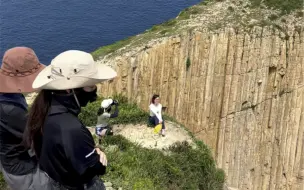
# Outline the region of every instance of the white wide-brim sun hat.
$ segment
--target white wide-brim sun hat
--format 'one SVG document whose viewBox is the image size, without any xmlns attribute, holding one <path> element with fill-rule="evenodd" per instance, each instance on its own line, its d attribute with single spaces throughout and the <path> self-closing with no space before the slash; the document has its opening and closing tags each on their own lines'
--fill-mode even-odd
<svg viewBox="0 0 304 190">
<path fill-rule="evenodd" d="M 108 80 L 112 79 L 117 76 L 117 73 L 110 67 L 103 64 L 97 64 L 89 53 L 77 50 L 69 50 L 60 54 L 53 59 L 50 65 L 44 68 L 38 75 L 35 79 L 32 85 L 33 89 L 64 90 L 71 89 L 80 88 L 88 86 L 92 86 L 98 83 Z"/>
</svg>

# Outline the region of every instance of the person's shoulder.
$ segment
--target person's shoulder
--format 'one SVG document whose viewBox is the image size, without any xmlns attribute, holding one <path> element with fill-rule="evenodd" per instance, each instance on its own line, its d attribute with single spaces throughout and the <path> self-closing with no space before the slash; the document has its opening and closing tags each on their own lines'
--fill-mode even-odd
<svg viewBox="0 0 304 190">
<path fill-rule="evenodd" d="M 19 107 L 20 106 L 17 106 L 13 104 L 7 104 L 1 103 L 0 106 L 0 114 L 2 117 L 2 118 L 6 117 L 5 118 L 15 119 L 20 121 L 22 119 L 20 118 L 26 117 L 27 112 L 28 111 L 24 109 Z"/>
<path fill-rule="evenodd" d="M 59 114 L 55 115 L 51 115 L 53 116 L 49 117 L 48 122 L 49 124 L 53 124 L 58 126 L 64 131 L 72 131 L 76 129 L 80 129 L 83 125 L 78 118 L 74 115 L 68 112 Z"/>
<path fill-rule="evenodd" d="M 1 107 L 0 111 L 4 114 L 7 113 L 5 114 L 9 114 L 13 112 L 22 113 L 27 113 L 27 110 L 24 109 L 20 107 L 15 105 L 16 104 L 6 103 L 0 103 L 0 107 Z"/>
</svg>

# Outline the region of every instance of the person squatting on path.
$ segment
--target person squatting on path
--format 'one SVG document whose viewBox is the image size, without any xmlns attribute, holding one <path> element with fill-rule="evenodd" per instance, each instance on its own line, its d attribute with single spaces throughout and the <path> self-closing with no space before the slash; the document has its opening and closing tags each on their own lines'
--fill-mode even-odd
<svg viewBox="0 0 304 190">
<path fill-rule="evenodd" d="M 164 121 L 162 117 L 162 105 L 160 104 L 160 100 L 159 95 L 153 95 L 152 100 L 151 98 L 151 103 L 149 107 L 150 113 L 149 121 L 154 125 L 154 127 L 159 124 L 162 124 L 162 128 L 161 133 L 162 136 L 165 136 L 165 125 Z"/>
<path fill-rule="evenodd" d="M 15 190 L 36 190 L 45 189 L 45 186 L 48 182 L 48 178 L 43 171 L 38 168 L 37 160 L 35 156 L 31 153 L 30 149 L 22 145 L 22 141 L 23 133 L 26 127 L 28 106 L 24 96 L 22 93 L 28 93 L 36 91 L 32 88 L 32 84 L 35 78 L 38 74 L 45 66 L 40 63 L 35 53 L 32 49 L 25 47 L 16 47 L 6 51 L 4 55 L 0 71 L 0 169 L 6 182 L 10 189 Z"/>
<path fill-rule="evenodd" d="M 96 84 L 113 78 L 117 75 L 115 71 L 109 67 L 102 64 L 96 64 L 90 54 L 82 51 L 74 50 L 70 50 L 62 53 L 55 57 L 49 66 L 42 70 L 36 78 L 33 84 L 33 88 L 41 90 L 34 102 L 30 111 L 25 136 L 26 141 L 28 146 L 32 146 L 39 160 L 39 164 L 42 170 L 46 172 L 50 179 L 49 189 L 58 189 L 62 190 L 67 189 L 84 190 L 82 189 L 99 190 L 105 189 L 104 185 L 99 176 L 105 174 L 107 163 L 106 155 L 100 149 L 96 148 L 94 140 L 89 130 L 79 121 L 78 116 L 82 107 L 86 106 L 88 102 L 92 102 L 96 100 L 97 96 L 97 89 Z"/>
<path fill-rule="evenodd" d="M 113 133 L 112 129 L 109 125 L 109 119 L 112 118 L 118 117 L 119 110 L 118 107 L 118 101 L 111 99 L 106 99 L 101 102 L 101 109 L 100 107 L 97 114 L 98 116 L 97 121 L 96 132 L 95 130 L 97 136 L 102 137 L 108 135 L 113 135 Z M 111 114 L 112 106 L 114 106 L 115 104 L 115 110 L 113 114 Z"/>
</svg>

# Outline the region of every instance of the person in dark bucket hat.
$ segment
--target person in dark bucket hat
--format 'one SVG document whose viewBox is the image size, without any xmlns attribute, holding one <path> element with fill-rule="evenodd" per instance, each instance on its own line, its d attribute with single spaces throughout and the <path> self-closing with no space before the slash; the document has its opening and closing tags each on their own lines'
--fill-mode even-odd
<svg viewBox="0 0 304 190">
<path fill-rule="evenodd" d="M 26 127 L 27 119 L 27 110 L 28 106 L 23 93 L 28 93 L 36 91 L 32 87 L 32 83 L 36 77 L 45 66 L 40 63 L 35 53 L 32 49 L 25 47 L 16 47 L 6 51 L 4 55 L 0 71 L 0 169 L 7 184 L 13 190 L 43 189 L 48 182 L 48 179 L 45 173 L 38 168 L 36 156 L 32 154 L 30 149 L 27 148 L 22 144 L 23 140 L 23 134 Z"/>
<path fill-rule="evenodd" d="M 4 55 L 0 71 L 0 93 L 26 93 L 36 91 L 32 88 L 32 84 L 34 80 L 39 73 L 45 66 L 39 62 L 38 58 L 33 50 L 29 48 L 25 47 L 16 47 L 6 51 Z"/>
</svg>

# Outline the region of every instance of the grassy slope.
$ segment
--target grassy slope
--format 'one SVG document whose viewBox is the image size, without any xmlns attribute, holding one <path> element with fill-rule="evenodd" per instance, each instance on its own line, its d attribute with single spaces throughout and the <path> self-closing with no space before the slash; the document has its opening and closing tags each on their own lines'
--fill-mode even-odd
<svg viewBox="0 0 304 190">
<path fill-rule="evenodd" d="M 203 189 L 218 190 L 222 189 L 225 178 L 225 173 L 221 170 L 216 168 L 215 163 L 209 151 L 202 143 L 194 150 L 186 143 L 182 143 L 174 145 L 167 151 L 171 153 L 167 155 L 158 150 L 152 150 L 140 147 L 131 143 L 122 137 L 120 136 L 113 136 L 105 139 L 103 144 L 110 163 L 108 167 L 108 173 L 103 178 L 104 180 L 112 182 L 116 188 L 121 187 L 124 189 L 152 190 L 153 189 L 170 189 L 174 190 L 185 189 Z M 106 148 L 110 145 L 116 145 L 115 148 Z"/>
<path fill-rule="evenodd" d="M 106 153 L 110 162 L 107 175 L 103 177 L 104 180 L 112 182 L 116 188 L 121 187 L 124 189 L 136 189 L 140 190 L 149 189 L 170 189 L 174 190 L 183 189 L 222 189 L 225 178 L 224 172 L 216 167 L 210 151 L 201 141 L 196 141 L 198 148 L 194 150 L 186 143 L 176 144 L 167 150 L 171 154 L 165 154 L 158 150 L 152 150 L 140 147 L 130 142 L 121 136 L 115 136 L 104 139 L 102 146 Z M 127 99 L 121 96 L 114 96 L 120 103 L 120 111 L 118 119 L 112 119 L 112 124 L 146 123 L 148 119 L 148 113 L 138 108 L 136 105 L 127 103 Z M 101 100 L 98 100 L 82 110 L 80 117 L 84 124 L 88 126 L 95 126 L 97 115 Z"/>
<path fill-rule="evenodd" d="M 126 47 L 135 47 L 139 45 L 147 42 L 150 40 L 172 35 L 180 32 L 178 28 L 186 23 L 193 16 L 204 13 L 208 5 L 218 2 L 225 1 L 223 0 L 205 0 L 195 6 L 184 9 L 177 17 L 161 24 L 153 26 L 145 32 L 141 34 L 135 36 L 129 37 L 125 39 L 106 46 L 101 47 L 91 53 L 96 60 L 106 55 L 113 53 L 117 50 Z M 275 9 L 280 13 L 272 15 L 268 18 L 259 18 L 259 15 L 248 15 L 248 21 L 250 18 L 259 20 L 259 22 L 254 24 L 260 26 L 273 25 L 273 20 L 297 10 L 297 17 L 303 17 L 303 13 L 300 11 L 303 7 L 303 0 L 252 0 L 248 0 L 249 4 L 244 7 L 254 9 Z M 218 29 L 224 26 L 222 22 L 226 18 L 220 18 L 219 20 L 213 23 L 208 23 L 208 28 L 211 30 Z M 241 2 L 237 2 L 237 0 L 229 0 L 237 6 L 243 6 Z M 232 21 L 237 21 L 241 15 L 235 15 L 235 19 L 232 19 Z M 246 24 L 242 24 L 242 27 L 253 27 L 252 25 Z M 231 12 L 230 15 L 233 15 L 234 9 L 233 7 L 229 7 Z M 228 19 L 227 22 L 231 22 Z M 224 17 L 226 15 L 221 15 Z"/>
<path fill-rule="evenodd" d="M 225 176 L 224 172 L 216 167 L 210 151 L 202 141 L 195 141 L 198 147 L 194 150 L 186 143 L 175 144 L 165 152 L 157 150 L 153 150 L 140 147 L 121 136 L 114 136 L 103 139 L 102 148 L 108 157 L 109 163 L 106 176 L 101 177 L 106 181 L 112 182 L 115 188 L 121 187 L 124 189 L 150 190 L 155 189 L 170 189 L 174 190 L 185 189 L 202 189 L 211 190 L 222 189 L 225 180 Z M 125 124 L 146 123 L 148 118 L 148 113 L 140 109 L 135 104 L 128 104 L 126 98 L 122 96 L 114 96 L 120 103 L 120 110 L 119 117 L 112 120 L 112 124 Z M 86 126 L 93 126 L 96 124 L 97 112 L 100 106 L 101 98 L 99 100 L 84 107 L 79 117 Z M 0 189 L 6 186 L 1 174 L 0 174 Z M 165 117 L 169 120 L 171 118 Z"/>
<path fill-rule="evenodd" d="M 259 7 L 261 6 L 261 2 L 263 1 L 265 5 L 269 8 L 277 9 L 280 10 L 280 14 L 282 15 L 284 14 L 288 14 L 297 9 L 302 9 L 303 7 L 303 1 L 301 0 L 248 0 L 252 3 L 252 7 L 255 8 Z"/>
</svg>

